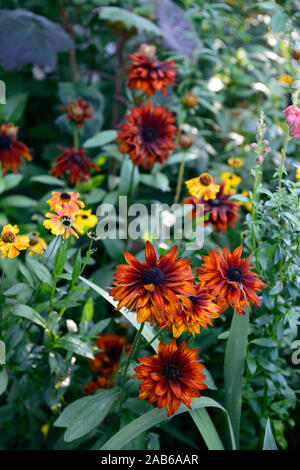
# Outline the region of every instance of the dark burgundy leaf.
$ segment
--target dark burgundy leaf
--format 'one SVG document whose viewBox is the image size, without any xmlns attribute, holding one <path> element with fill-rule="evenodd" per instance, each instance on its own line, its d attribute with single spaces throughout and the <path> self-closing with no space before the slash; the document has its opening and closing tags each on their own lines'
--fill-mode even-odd
<svg viewBox="0 0 300 470">
<path fill-rule="evenodd" d="M 7 10 L 3 8 L 0 12 L 0 61 L 5 70 L 18 69 L 29 63 L 45 66 L 55 67 L 56 61 L 58 51 L 65 51 L 71 49 L 74 45 L 72 41 L 68 35 L 60 25 L 50 21 L 46 18 L 23 9 Z"/>
</svg>

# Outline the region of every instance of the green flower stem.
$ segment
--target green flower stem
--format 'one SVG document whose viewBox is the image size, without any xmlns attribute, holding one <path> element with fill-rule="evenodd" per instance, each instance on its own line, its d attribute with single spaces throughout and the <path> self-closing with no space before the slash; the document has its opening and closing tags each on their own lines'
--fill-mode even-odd
<svg viewBox="0 0 300 470">
<path fill-rule="evenodd" d="M 77 126 L 75 124 L 74 131 L 74 147 L 77 151 L 79 148 L 79 135 Z"/>
<path fill-rule="evenodd" d="M 183 152 L 183 157 L 181 162 L 179 171 L 178 175 L 176 191 L 174 200 L 174 204 L 176 204 L 179 200 L 181 192 L 182 184 L 183 180 L 184 172 L 185 165 L 186 151 Z"/>
<path fill-rule="evenodd" d="M 8 254 L 5 258 L 4 264 L 1 277 L 0 294 L 0 340 L 2 337 L 2 332 L 3 314 L 3 307 L 2 309 L 3 304 L 2 293 L 4 277 L 6 269 L 8 257 Z"/>
<path fill-rule="evenodd" d="M 93 243 L 93 239 L 91 238 L 90 240 L 89 247 L 86 254 L 86 258 L 80 273 L 80 275 L 82 275 L 87 264 L 93 251 L 92 248 Z"/>
<path fill-rule="evenodd" d="M 255 176 L 253 192 L 253 200 L 251 212 L 252 225 L 251 223 L 252 238 L 253 252 L 255 257 L 256 265 L 258 271 L 260 274 L 260 266 L 258 261 L 258 257 L 256 240 L 254 226 L 255 226 L 256 214 L 257 189 L 261 174 L 260 165 L 256 165 L 255 170 Z"/>
<path fill-rule="evenodd" d="M 282 178 L 284 170 L 284 164 L 286 157 L 287 146 L 290 139 L 289 130 L 289 128 L 288 125 L 286 130 L 285 137 L 284 145 L 283 149 L 281 151 L 282 155 L 280 168 L 279 171 L 278 187 L 280 191 L 282 184 Z"/>
<path fill-rule="evenodd" d="M 125 368 L 123 374 L 121 386 L 120 400 L 119 407 L 119 416 L 121 416 L 121 414 L 125 393 L 125 387 L 127 374 L 130 363 L 132 359 L 137 346 L 144 326 L 144 322 L 143 322 L 140 327 L 136 334 L 132 347 L 129 353 L 125 364 Z"/>
</svg>

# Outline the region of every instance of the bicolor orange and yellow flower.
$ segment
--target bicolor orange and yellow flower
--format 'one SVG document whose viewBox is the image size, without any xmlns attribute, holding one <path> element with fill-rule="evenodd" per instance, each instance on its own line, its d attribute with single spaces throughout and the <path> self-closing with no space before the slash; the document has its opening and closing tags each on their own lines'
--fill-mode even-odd
<svg viewBox="0 0 300 470">
<path fill-rule="evenodd" d="M 7 224 L 3 229 L 1 234 L 0 245 L 0 252 L 2 258 L 6 257 L 13 258 L 19 255 L 21 250 L 26 250 L 30 244 L 30 240 L 28 236 L 24 235 L 16 235 L 19 233 L 19 229 L 17 225 Z"/>
<path fill-rule="evenodd" d="M 57 214 L 51 213 L 46 214 L 47 219 L 42 223 L 47 229 L 51 230 L 51 233 L 57 236 L 63 236 L 63 239 L 67 239 L 72 233 L 76 238 L 80 238 L 79 237 L 77 232 L 82 233 L 83 231 L 83 226 L 76 222 L 74 215 L 66 208 L 62 209 L 63 208 L 56 208 Z"/>
</svg>

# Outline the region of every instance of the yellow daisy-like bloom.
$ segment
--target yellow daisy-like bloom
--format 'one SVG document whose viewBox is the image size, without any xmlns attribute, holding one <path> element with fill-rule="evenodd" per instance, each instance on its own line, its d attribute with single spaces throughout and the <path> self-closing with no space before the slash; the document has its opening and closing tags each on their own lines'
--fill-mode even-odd
<svg viewBox="0 0 300 470">
<path fill-rule="evenodd" d="M 84 229 L 90 229 L 94 227 L 98 223 L 98 219 L 96 215 L 93 215 L 91 209 L 87 210 L 80 210 L 80 212 L 76 217 L 76 223 L 78 223 L 83 226 Z"/>
<path fill-rule="evenodd" d="M 17 225 L 13 226 L 9 224 L 3 228 L 1 235 L 0 246 L 1 257 L 3 258 L 7 256 L 10 258 L 13 258 L 19 255 L 21 250 L 25 250 L 29 246 L 30 240 L 26 235 L 18 235 L 19 229 Z"/>
<path fill-rule="evenodd" d="M 80 193 L 66 192 L 52 192 L 53 197 L 50 200 L 46 201 L 49 205 L 51 211 L 56 211 L 57 207 L 65 209 L 66 207 L 70 213 L 74 214 L 78 213 L 81 209 L 85 207 L 84 203 L 78 199 Z"/>
<path fill-rule="evenodd" d="M 27 253 L 31 256 L 35 254 L 43 254 L 47 247 L 47 244 L 43 238 L 39 237 L 39 234 L 35 232 L 34 232 L 30 234 L 29 253 Z"/>
<path fill-rule="evenodd" d="M 244 164 L 243 160 L 239 158 L 229 158 L 228 160 L 228 164 L 233 167 L 235 168 L 239 168 L 243 166 Z"/>
<path fill-rule="evenodd" d="M 296 170 L 296 179 L 299 183 L 300 181 L 300 170 L 298 167 Z"/>
<path fill-rule="evenodd" d="M 290 75 L 286 74 L 281 74 L 279 77 L 279 81 L 286 84 L 291 85 L 293 83 L 293 79 Z"/>
<path fill-rule="evenodd" d="M 239 185 L 240 184 L 242 180 L 239 176 L 235 174 L 231 174 L 230 172 L 223 172 L 220 176 L 221 180 L 226 182 L 226 186 L 233 187 L 235 187 Z"/>
<path fill-rule="evenodd" d="M 68 239 L 71 232 L 76 238 L 79 238 L 77 232 L 82 233 L 83 231 L 83 226 L 75 220 L 75 216 L 71 213 L 69 211 L 67 208 L 63 209 L 56 207 L 57 214 L 47 213 L 46 216 L 48 219 L 43 222 L 43 224 L 46 228 L 51 230 L 51 233 L 57 236 L 63 235 L 63 239 Z"/>
<path fill-rule="evenodd" d="M 198 199 L 204 198 L 205 200 L 210 199 L 214 199 L 216 194 L 219 190 L 219 185 L 215 184 L 212 176 L 208 173 L 202 173 L 200 176 L 189 180 L 185 182 L 188 190 L 190 194 Z"/>
</svg>

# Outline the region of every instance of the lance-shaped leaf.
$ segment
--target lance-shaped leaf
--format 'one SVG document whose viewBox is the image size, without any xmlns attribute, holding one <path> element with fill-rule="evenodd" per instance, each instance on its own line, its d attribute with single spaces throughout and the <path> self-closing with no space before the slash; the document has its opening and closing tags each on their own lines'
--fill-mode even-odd
<svg viewBox="0 0 300 470">
<path fill-rule="evenodd" d="M 24 9 L 20 9 L 10 10 L 4 9 L 0 11 L 0 62 L 6 70 L 19 69 L 23 66 L 30 63 L 45 66 L 55 67 L 58 52 L 63 51 L 67 51 L 75 46 L 69 36 L 60 25 L 50 21 L 46 18 Z"/>
</svg>

